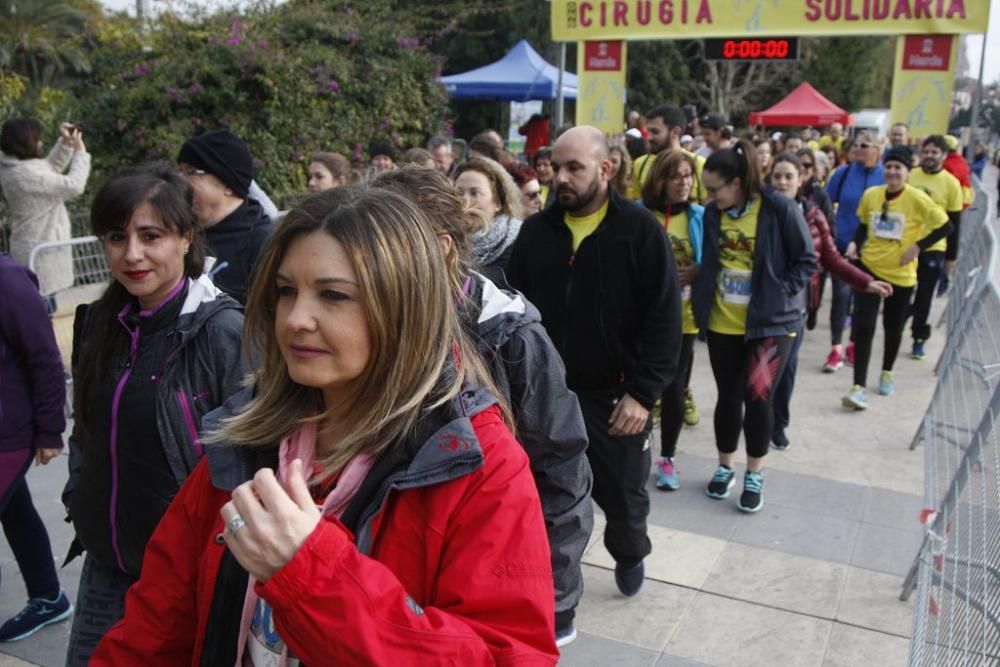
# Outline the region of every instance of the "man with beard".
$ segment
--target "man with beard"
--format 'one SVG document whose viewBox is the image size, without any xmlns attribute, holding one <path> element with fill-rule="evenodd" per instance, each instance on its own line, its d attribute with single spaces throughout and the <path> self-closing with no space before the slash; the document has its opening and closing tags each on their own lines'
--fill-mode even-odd
<svg viewBox="0 0 1000 667">
<path fill-rule="evenodd" d="M 650 152 L 635 159 L 632 172 L 633 176 L 628 196 L 635 201 L 642 197 L 642 189 L 658 154 L 664 150 L 679 150 L 693 159 L 695 163 L 695 182 L 692 188 L 692 198 L 695 203 L 706 203 L 708 196 L 703 184 L 701 176 L 706 159 L 683 148 L 680 141 L 687 124 L 687 117 L 681 109 L 673 106 L 663 105 L 655 108 L 646 113 L 648 138 Z"/>
<path fill-rule="evenodd" d="M 950 271 L 957 259 L 960 218 L 963 207 L 962 187 L 957 178 L 944 169 L 944 161 L 948 153 L 948 145 L 943 135 L 930 135 L 921 144 L 920 166 L 911 171 L 908 180 L 909 184 L 927 193 L 935 203 L 947 213 L 952 230 L 946 239 L 941 239 L 919 255 L 917 281 L 912 308 L 912 332 L 913 344 L 911 356 L 917 360 L 925 357 L 924 344 L 932 332 L 928 320 L 935 290 L 943 271 Z"/>
<path fill-rule="evenodd" d="M 649 441 L 652 424 L 650 410 L 676 373 L 681 342 L 681 303 L 677 269 L 663 229 L 648 210 L 616 193 L 609 185 L 611 167 L 605 136 L 595 127 L 580 126 L 563 133 L 552 149 L 556 203 L 526 220 L 513 247 L 508 267 L 509 281 L 540 309 L 543 323 L 567 368 L 567 386 L 577 393 L 589 436 L 588 456 L 594 475 L 593 497 L 607 517 L 604 544 L 616 561 L 615 578 L 619 590 L 628 597 L 637 594 L 644 579 L 643 560 L 652 550 L 645 525 L 650 503 L 645 487 L 651 468 Z"/>
</svg>

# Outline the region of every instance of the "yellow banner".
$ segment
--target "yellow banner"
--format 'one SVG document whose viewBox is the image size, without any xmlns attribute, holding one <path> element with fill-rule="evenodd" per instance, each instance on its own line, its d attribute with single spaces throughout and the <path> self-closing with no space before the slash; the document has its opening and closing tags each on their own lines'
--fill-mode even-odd
<svg viewBox="0 0 1000 667">
<path fill-rule="evenodd" d="M 557 41 L 574 41 L 612 39 L 692 39 L 710 37 L 731 37 L 747 35 L 800 36 L 864 34 L 952 34 L 986 33 L 990 0 L 551 0 L 552 38 Z"/>
<path fill-rule="evenodd" d="M 908 126 L 910 136 L 917 138 L 946 133 L 948 129 L 959 39 L 951 35 L 911 35 L 897 39 L 896 59 L 891 102 L 890 123 L 902 122 Z"/>
<path fill-rule="evenodd" d="M 576 125 L 591 125 L 609 134 L 616 134 L 625 130 L 626 62 L 627 43 L 620 41 L 589 41 L 578 45 L 578 63 L 577 67 L 578 85 L 578 92 L 576 104 Z"/>
</svg>

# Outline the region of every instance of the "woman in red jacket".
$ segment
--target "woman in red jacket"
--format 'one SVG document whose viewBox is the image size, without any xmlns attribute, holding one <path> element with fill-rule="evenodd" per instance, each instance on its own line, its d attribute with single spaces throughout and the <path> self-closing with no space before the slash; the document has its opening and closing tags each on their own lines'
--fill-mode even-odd
<svg viewBox="0 0 1000 667">
<path fill-rule="evenodd" d="M 324 665 L 497 664 L 554 665 L 553 589 L 549 550 L 537 493 L 524 452 L 505 425 L 483 363 L 460 329 L 439 244 L 425 217 L 414 205 L 394 193 L 341 188 L 314 195 L 288 214 L 272 236 L 252 286 L 246 314 L 246 348 L 260 358 L 253 386 L 206 419 L 215 441 L 160 523 L 147 549 L 142 576 L 127 594 L 125 618 L 104 637 L 91 665 Z"/>
<path fill-rule="evenodd" d="M 837 251 L 828 222 L 820 206 L 806 199 L 802 194 L 802 163 L 797 155 L 783 152 L 774 160 L 769 180 L 774 190 L 798 202 L 801 207 L 809 229 L 818 259 L 818 270 L 811 275 L 807 289 L 807 309 L 816 308 L 821 295 L 820 282 L 820 269 L 825 269 L 857 290 L 887 296 L 892 295 L 892 287 L 889 283 L 875 279 L 867 273 L 855 267 Z M 785 431 L 790 421 L 789 408 L 794 385 L 798 354 L 804 333 L 800 330 L 793 345 L 786 367 L 775 391 L 774 403 L 775 421 L 772 444 L 778 450 L 787 449 L 790 443 Z"/>
</svg>

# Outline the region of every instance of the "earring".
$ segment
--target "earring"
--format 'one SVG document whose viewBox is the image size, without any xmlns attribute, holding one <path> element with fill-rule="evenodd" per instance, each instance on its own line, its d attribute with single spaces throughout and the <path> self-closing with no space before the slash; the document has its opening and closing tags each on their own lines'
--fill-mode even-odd
<svg viewBox="0 0 1000 667">
<path fill-rule="evenodd" d="M 188 255 L 190 247 L 191 246 L 186 246 L 183 252 L 184 256 Z"/>
</svg>

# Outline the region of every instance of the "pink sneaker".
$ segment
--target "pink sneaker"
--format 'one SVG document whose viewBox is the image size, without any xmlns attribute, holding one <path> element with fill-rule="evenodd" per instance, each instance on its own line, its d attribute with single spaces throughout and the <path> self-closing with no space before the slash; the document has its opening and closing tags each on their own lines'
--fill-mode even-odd
<svg viewBox="0 0 1000 667">
<path fill-rule="evenodd" d="M 846 360 L 847 364 L 853 366 L 855 362 L 855 346 L 853 341 L 848 343 L 846 350 Z"/>
<path fill-rule="evenodd" d="M 844 363 L 842 354 L 838 349 L 834 348 L 830 352 L 826 361 L 822 367 L 822 371 L 825 373 L 831 373 L 835 372 L 844 366 Z"/>
<path fill-rule="evenodd" d="M 679 481 L 672 459 L 667 457 L 661 457 L 656 463 L 657 482 L 656 483 L 657 488 L 661 490 L 675 490 L 679 488 Z"/>
</svg>

